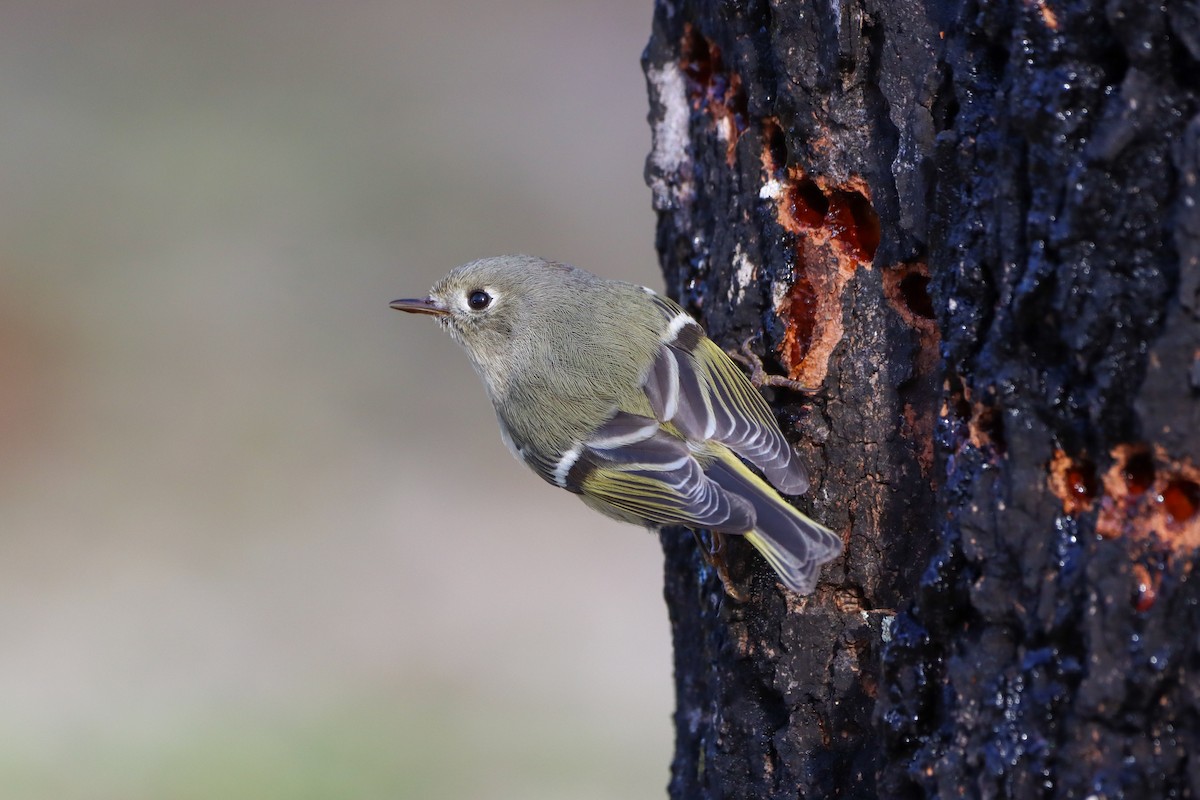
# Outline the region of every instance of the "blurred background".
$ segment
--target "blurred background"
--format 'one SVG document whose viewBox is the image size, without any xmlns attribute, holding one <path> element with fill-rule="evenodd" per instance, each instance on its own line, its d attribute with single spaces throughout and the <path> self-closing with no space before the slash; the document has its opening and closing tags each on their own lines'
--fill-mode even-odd
<svg viewBox="0 0 1200 800">
<path fill-rule="evenodd" d="M 25 798 L 661 798 L 671 755 L 669 626 L 661 595 L 661 553 L 654 536 L 604 519 L 513 463 L 500 442 L 490 408 L 465 358 L 431 321 L 388 310 L 391 298 L 421 294 L 452 265 L 484 255 L 528 251 L 658 287 L 650 196 L 641 175 L 650 141 L 639 56 L 651 28 L 649 0 L 343 0 L 0 3 L 0 766 L 0 796 Z"/>
</svg>

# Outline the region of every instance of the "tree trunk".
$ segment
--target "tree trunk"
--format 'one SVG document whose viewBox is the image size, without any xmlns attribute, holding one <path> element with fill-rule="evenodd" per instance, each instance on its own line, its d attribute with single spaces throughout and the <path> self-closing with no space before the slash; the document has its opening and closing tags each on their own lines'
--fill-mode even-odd
<svg viewBox="0 0 1200 800">
<path fill-rule="evenodd" d="M 659 218 L 657 243 L 669 291 L 727 347 L 753 334 L 769 368 L 821 389 L 812 398 L 775 389 L 771 401 L 810 468 L 814 485 L 800 506 L 846 537 L 846 551 L 811 598 L 787 595 L 748 545 L 731 544 L 731 570 L 746 602 L 731 601 L 685 531 L 665 531 L 666 589 L 675 642 L 677 740 L 670 789 L 673 798 L 914 797 L 1200 797 L 1200 580 L 1190 577 L 1200 541 L 1200 263 L 1200 4 L 1193 2 L 1010 0 L 995 3 L 658 0 L 645 62 L 654 139 L 646 170 Z"/>
</svg>

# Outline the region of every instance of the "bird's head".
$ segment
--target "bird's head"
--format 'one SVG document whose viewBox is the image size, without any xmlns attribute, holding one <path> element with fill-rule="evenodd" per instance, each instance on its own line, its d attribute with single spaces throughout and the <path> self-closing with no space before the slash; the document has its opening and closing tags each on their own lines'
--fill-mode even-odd
<svg viewBox="0 0 1200 800">
<path fill-rule="evenodd" d="M 393 300 L 391 308 L 411 313 L 431 315 L 464 347 L 485 379 L 510 363 L 515 356 L 514 343 L 522 332 L 527 332 L 532 309 L 553 307 L 563 280 L 563 272 L 579 272 L 567 266 L 529 256 L 504 256 L 482 259 L 457 267 L 435 284 L 426 298 Z"/>
</svg>

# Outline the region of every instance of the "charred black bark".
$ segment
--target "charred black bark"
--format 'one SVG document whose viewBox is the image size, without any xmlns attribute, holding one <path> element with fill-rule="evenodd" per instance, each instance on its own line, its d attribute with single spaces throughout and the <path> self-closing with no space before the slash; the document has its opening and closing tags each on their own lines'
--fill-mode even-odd
<svg viewBox="0 0 1200 800">
<path fill-rule="evenodd" d="M 934 152 L 937 174 L 929 241 L 933 296 L 951 392 L 937 435 L 942 474 L 939 552 L 914 602 L 898 620 L 899 635 L 886 657 L 884 717 L 890 750 L 885 794 L 1039 797 L 1184 797 L 1200 795 L 1200 581 L 1190 578 L 1200 540 L 1200 486 L 1192 459 L 1200 450 L 1197 386 L 1190 376 L 1200 352 L 1197 154 L 1200 143 L 1197 5 L 1116 2 L 967 5 L 943 54 L 957 111 Z"/>
<path fill-rule="evenodd" d="M 670 788 L 673 798 L 794 798 L 802 791 L 813 796 L 874 797 L 883 746 L 873 717 L 886 622 L 914 590 L 934 543 L 933 437 L 937 394 L 937 332 L 926 288 L 929 274 L 922 260 L 924 212 L 900 196 L 923 198 L 933 134 L 926 85 L 938 73 L 928 46 L 938 30 L 930 22 L 913 23 L 902 6 L 882 13 L 904 20 L 908 43 L 884 42 L 885 18 L 870 20 L 862 7 L 846 6 L 840 19 L 824 7 L 790 3 L 659 3 L 646 63 L 656 141 L 646 169 L 659 213 L 658 244 L 669 291 L 704 322 L 711 336 L 729 346 L 754 333 L 770 367 L 822 390 L 813 399 L 776 390 L 773 404 L 805 457 L 815 482 L 801 506 L 847 538 L 846 556 L 825 568 L 826 581 L 809 599 L 782 595 L 769 570 L 748 548 L 732 543 L 735 576 L 750 599 L 741 605 L 727 600 L 685 533 L 666 531 L 667 595 L 674 630 L 678 692 L 677 745 Z M 915 81 L 894 67 L 906 61 L 920 64 Z"/>
<path fill-rule="evenodd" d="M 841 796 L 1187 797 L 1200 790 L 1200 584 L 1190 576 L 1200 541 L 1200 471 L 1193 463 L 1200 434 L 1200 116 L 1200 4 L 1119 2 L 734 2 L 659 0 L 645 59 L 655 143 L 646 168 L 659 216 L 658 246 L 669 291 L 704 322 L 711 336 L 729 346 L 754 333 L 770 367 L 823 390 L 812 399 L 776 391 L 772 402 L 809 463 L 814 485 L 800 506 L 846 537 L 847 549 L 812 598 L 785 597 L 751 549 L 733 544 L 733 574 L 750 599 L 731 603 L 683 531 L 664 533 L 678 697 L 671 793 L 675 798 Z"/>
</svg>

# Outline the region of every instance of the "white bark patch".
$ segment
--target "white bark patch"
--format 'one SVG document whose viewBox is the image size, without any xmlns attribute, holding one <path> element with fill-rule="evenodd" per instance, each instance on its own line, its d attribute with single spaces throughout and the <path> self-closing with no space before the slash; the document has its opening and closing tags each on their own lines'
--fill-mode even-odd
<svg viewBox="0 0 1200 800">
<path fill-rule="evenodd" d="M 784 303 L 791 288 L 789 284 L 783 281 L 775 281 L 772 285 L 772 299 L 773 307 L 777 313 L 784 307 Z"/>
<path fill-rule="evenodd" d="M 757 267 L 749 258 L 739 245 L 736 245 L 732 260 L 734 269 L 728 297 L 731 303 L 740 303 L 744 300 L 747 289 L 757 276 Z"/>
<path fill-rule="evenodd" d="M 653 127 L 653 144 L 650 156 L 651 174 L 650 181 L 655 209 L 675 208 L 694 190 L 689 176 L 683 174 L 688 161 L 688 135 L 689 107 L 683 74 L 675 63 L 667 63 L 660 69 L 650 68 L 647 74 L 650 85 L 658 103 L 663 107 L 663 114 Z"/>
<path fill-rule="evenodd" d="M 782 194 L 783 189 L 781 183 L 777 180 L 773 178 L 767 181 L 761 188 L 759 194 L 759 199 L 768 199 L 777 200 Z"/>
<path fill-rule="evenodd" d="M 728 143 L 735 138 L 735 128 L 731 115 L 723 115 L 716 121 L 716 131 L 718 140 L 723 143 Z"/>
</svg>

